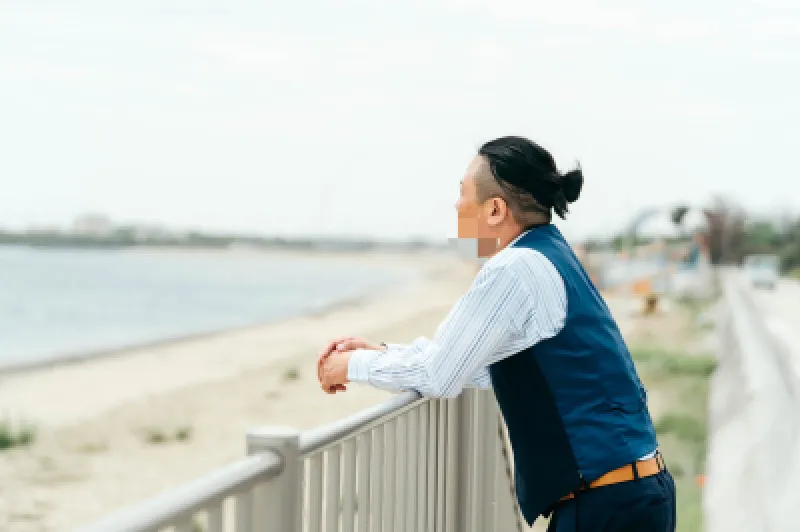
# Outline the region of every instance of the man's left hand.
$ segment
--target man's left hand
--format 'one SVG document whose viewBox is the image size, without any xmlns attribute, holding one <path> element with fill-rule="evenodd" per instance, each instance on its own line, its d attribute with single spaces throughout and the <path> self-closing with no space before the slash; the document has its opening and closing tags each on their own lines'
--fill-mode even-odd
<svg viewBox="0 0 800 532">
<path fill-rule="evenodd" d="M 343 386 L 348 382 L 347 377 L 349 360 L 351 355 L 350 351 L 342 351 L 334 350 L 320 362 L 319 375 L 322 386 L 324 390 L 335 390 Z"/>
</svg>

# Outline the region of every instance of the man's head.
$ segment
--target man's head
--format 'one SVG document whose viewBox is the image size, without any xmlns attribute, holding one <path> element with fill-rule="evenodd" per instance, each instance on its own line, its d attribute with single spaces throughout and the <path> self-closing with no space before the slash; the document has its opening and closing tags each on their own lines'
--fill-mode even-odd
<svg viewBox="0 0 800 532">
<path fill-rule="evenodd" d="M 456 206 L 458 217 L 458 237 L 478 239 L 480 256 L 487 256 L 506 245 L 524 230 L 533 226 L 551 222 L 553 211 L 563 219 L 568 211 L 567 205 L 578 199 L 584 180 L 580 168 L 562 175 L 558 171 L 553 157 L 543 148 L 531 141 L 520 137 L 502 137 L 484 144 L 470 164 L 461 183 L 461 194 Z"/>
</svg>

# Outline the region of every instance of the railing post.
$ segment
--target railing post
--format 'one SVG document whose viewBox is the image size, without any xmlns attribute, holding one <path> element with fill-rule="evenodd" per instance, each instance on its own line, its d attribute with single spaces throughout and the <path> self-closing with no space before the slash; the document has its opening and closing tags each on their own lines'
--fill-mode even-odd
<svg viewBox="0 0 800 532">
<path fill-rule="evenodd" d="M 498 433 L 499 418 L 496 409 L 494 396 L 490 391 L 485 390 L 478 392 L 481 396 L 481 415 L 483 419 L 483 431 L 477 436 L 483 440 L 482 461 L 482 476 L 481 483 L 483 502 L 479 530 L 495 530 L 495 519 L 497 502 L 495 485 L 496 481 L 496 471 L 498 467 L 497 454 L 499 440 Z"/>
<path fill-rule="evenodd" d="M 473 406 L 473 389 L 466 389 L 455 398 L 448 400 L 447 417 L 447 484 L 446 489 L 448 497 L 445 524 L 446 532 L 472 532 L 470 525 L 470 499 L 472 492 L 471 483 L 473 479 L 474 467 L 471 454 L 474 443 L 471 438 Z"/>
<path fill-rule="evenodd" d="M 250 430 L 247 434 L 247 455 L 269 452 L 277 453 L 282 459 L 283 467 L 279 476 L 270 480 L 255 491 L 254 498 L 255 515 L 253 519 L 253 532 L 302 532 L 302 478 L 303 474 L 302 463 L 299 456 L 299 431 L 289 427 L 263 427 Z"/>
</svg>

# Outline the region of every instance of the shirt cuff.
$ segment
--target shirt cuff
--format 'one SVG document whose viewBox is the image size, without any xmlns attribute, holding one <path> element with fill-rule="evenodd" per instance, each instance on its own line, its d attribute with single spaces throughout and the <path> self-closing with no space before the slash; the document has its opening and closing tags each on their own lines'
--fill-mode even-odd
<svg viewBox="0 0 800 532">
<path fill-rule="evenodd" d="M 369 371 L 371 363 L 384 352 L 380 351 L 364 350 L 356 350 L 351 353 L 348 364 L 347 379 L 352 382 L 369 382 Z"/>
</svg>

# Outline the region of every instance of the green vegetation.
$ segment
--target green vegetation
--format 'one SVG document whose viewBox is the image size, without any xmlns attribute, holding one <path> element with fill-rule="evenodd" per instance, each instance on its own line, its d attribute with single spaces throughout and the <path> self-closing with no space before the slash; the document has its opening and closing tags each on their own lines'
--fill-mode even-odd
<svg viewBox="0 0 800 532">
<path fill-rule="evenodd" d="M 661 380 L 671 377 L 697 377 L 706 379 L 716 370 L 716 360 L 710 356 L 701 356 L 689 355 L 651 347 L 639 347 L 632 350 L 632 356 L 639 370 L 647 376 L 648 380 Z"/>
<path fill-rule="evenodd" d="M 0 422 L 0 450 L 10 449 L 16 447 L 23 447 L 31 445 L 36 440 L 36 428 L 32 424 L 23 422 L 18 425 L 7 419 Z"/>
<path fill-rule="evenodd" d="M 684 294 L 674 299 L 675 302 L 682 307 L 688 310 L 692 319 L 698 317 L 701 313 L 709 308 L 714 302 L 716 298 L 710 297 L 710 298 L 691 296 L 693 295 Z"/>
<path fill-rule="evenodd" d="M 783 274 L 788 274 L 796 269 L 800 268 L 800 217 L 786 215 L 769 220 L 752 218 L 743 209 L 732 203 L 719 198 L 713 205 L 705 210 L 705 215 L 708 222 L 708 230 L 706 236 L 713 264 L 741 264 L 746 256 L 756 254 L 770 254 L 780 256 Z"/>
<path fill-rule="evenodd" d="M 683 532 L 702 532 L 703 526 L 702 487 L 705 471 L 708 433 L 707 428 L 708 381 L 716 367 L 716 360 L 710 356 L 689 354 L 645 346 L 632 349 L 632 355 L 642 378 L 649 389 L 663 393 L 669 401 L 669 409 L 654 421 L 662 451 L 676 482 L 678 505 L 678 531 Z"/>
<path fill-rule="evenodd" d="M 175 440 L 183 442 L 191 439 L 192 431 L 191 427 L 180 427 L 175 433 Z"/>
<path fill-rule="evenodd" d="M 144 430 L 144 438 L 147 443 L 154 444 L 162 444 L 174 441 L 177 442 L 185 442 L 190 440 L 192 436 L 192 427 L 184 426 L 171 431 L 163 430 L 165 429 L 151 427 Z"/>
<path fill-rule="evenodd" d="M 107 443 L 87 443 L 80 445 L 77 449 L 78 451 L 87 454 L 95 454 L 107 451 L 108 447 Z"/>
<path fill-rule="evenodd" d="M 708 206 L 702 209 L 706 226 L 702 238 L 708 249 L 712 264 L 728 264 L 741 265 L 747 255 L 764 254 L 777 255 L 780 259 L 783 274 L 800 278 L 800 217 L 793 215 L 774 216 L 770 219 L 756 218 L 748 214 L 743 208 L 723 198 L 717 198 Z M 590 240 L 584 243 L 588 251 L 607 249 L 619 251 L 653 243 L 653 238 L 626 232 L 605 240 Z M 672 210 L 670 218 L 678 230 L 677 234 L 663 239 L 669 249 L 678 248 L 686 248 L 692 236 L 683 225 L 683 220 L 689 210 L 686 206 L 678 206 Z"/>
</svg>

